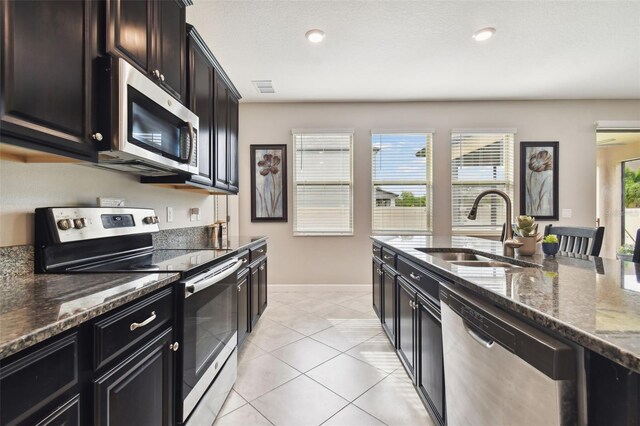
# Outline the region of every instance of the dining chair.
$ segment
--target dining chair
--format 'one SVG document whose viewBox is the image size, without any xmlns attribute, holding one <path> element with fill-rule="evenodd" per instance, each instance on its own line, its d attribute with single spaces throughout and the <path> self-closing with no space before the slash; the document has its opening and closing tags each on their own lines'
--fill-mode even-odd
<svg viewBox="0 0 640 426">
<path fill-rule="evenodd" d="M 550 224 L 545 227 L 544 235 L 555 234 L 559 240 L 559 252 L 579 254 L 594 256 L 599 256 L 601 250 L 605 227 L 592 228 L 588 227 L 581 227 L 553 226 Z"/>
<path fill-rule="evenodd" d="M 640 263 L 640 228 L 636 231 L 635 246 L 632 261 L 636 263 Z"/>
</svg>

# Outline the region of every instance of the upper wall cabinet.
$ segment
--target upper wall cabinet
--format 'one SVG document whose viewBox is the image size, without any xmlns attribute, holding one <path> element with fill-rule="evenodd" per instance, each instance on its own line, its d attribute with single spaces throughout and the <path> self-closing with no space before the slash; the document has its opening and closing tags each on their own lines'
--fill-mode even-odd
<svg viewBox="0 0 640 426">
<path fill-rule="evenodd" d="M 1 58 L 0 132 L 2 141 L 41 151 L 92 161 L 97 159 L 92 136 L 100 130 L 95 128 L 93 108 L 94 81 L 92 77 L 92 63 L 97 51 L 97 2 L 76 0 L 59 2 L 43 1 L 3 1 L 0 6 L 2 23 Z"/>
<path fill-rule="evenodd" d="M 189 0 L 107 0 L 106 5 L 106 45 L 108 53 L 125 59 L 137 67 L 184 104 L 186 97 L 186 40 L 185 7 L 193 3 Z"/>
<path fill-rule="evenodd" d="M 170 186 L 192 190 L 196 188 L 211 193 L 238 194 L 238 106 L 239 94 L 195 28 L 187 24 L 187 94 L 187 105 L 199 117 L 198 152 L 199 174 L 191 176 L 181 176 L 143 177 L 141 182 Z"/>
</svg>

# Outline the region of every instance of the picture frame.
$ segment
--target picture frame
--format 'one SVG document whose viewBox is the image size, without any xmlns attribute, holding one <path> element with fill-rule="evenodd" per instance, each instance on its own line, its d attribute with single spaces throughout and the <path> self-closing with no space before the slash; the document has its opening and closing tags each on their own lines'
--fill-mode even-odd
<svg viewBox="0 0 640 426">
<path fill-rule="evenodd" d="M 559 220 L 559 141 L 528 142 L 522 141 L 520 145 L 520 214 L 531 216 L 538 220 Z"/>
<path fill-rule="evenodd" d="M 251 145 L 250 146 L 251 170 L 251 222 L 288 222 L 287 213 L 288 209 L 287 198 L 287 148 L 285 144 L 275 145 Z"/>
</svg>

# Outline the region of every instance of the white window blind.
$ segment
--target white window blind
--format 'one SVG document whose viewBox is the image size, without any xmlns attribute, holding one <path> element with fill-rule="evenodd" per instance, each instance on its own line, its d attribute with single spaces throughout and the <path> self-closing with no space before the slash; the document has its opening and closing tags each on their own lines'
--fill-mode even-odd
<svg viewBox="0 0 640 426">
<path fill-rule="evenodd" d="M 353 132 L 317 132 L 309 133 L 293 131 L 293 140 L 295 151 L 294 198 L 294 235 L 353 235 L 353 203 L 352 156 Z"/>
<path fill-rule="evenodd" d="M 372 138 L 372 229 L 373 233 L 406 234 L 430 234 L 432 230 L 432 166 L 431 159 L 432 133 L 373 133 Z"/>
<path fill-rule="evenodd" d="M 467 216 L 476 197 L 481 192 L 488 189 L 498 189 L 507 193 L 513 201 L 514 171 L 514 133 L 496 132 L 453 132 L 451 141 L 452 205 L 452 230 L 454 234 L 499 235 L 505 220 L 505 205 L 503 199 L 494 195 L 487 196 L 480 202 L 476 221 L 468 220 Z"/>
</svg>

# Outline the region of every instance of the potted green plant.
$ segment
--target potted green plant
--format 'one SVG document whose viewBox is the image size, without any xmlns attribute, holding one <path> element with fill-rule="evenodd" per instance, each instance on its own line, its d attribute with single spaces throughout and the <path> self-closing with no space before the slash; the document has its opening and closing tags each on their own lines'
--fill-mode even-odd
<svg viewBox="0 0 640 426">
<path fill-rule="evenodd" d="M 634 252 L 634 245 L 630 244 L 624 244 L 617 249 L 617 253 L 616 256 L 619 260 L 626 261 L 632 261 Z"/>
<path fill-rule="evenodd" d="M 517 236 L 513 239 L 524 244 L 520 247 L 515 248 L 516 254 L 522 256 L 530 256 L 536 253 L 536 244 L 540 239 L 540 235 L 538 232 L 538 225 L 533 217 L 529 216 L 521 215 L 516 218 L 516 231 Z"/>
<path fill-rule="evenodd" d="M 558 253 L 559 249 L 559 240 L 555 234 L 549 234 L 543 238 L 542 243 L 542 249 L 546 256 L 554 256 Z"/>
</svg>

